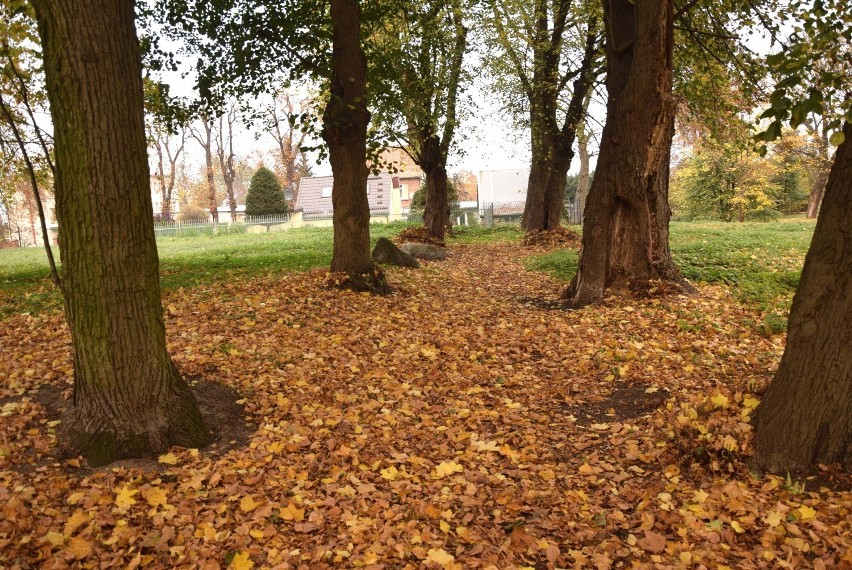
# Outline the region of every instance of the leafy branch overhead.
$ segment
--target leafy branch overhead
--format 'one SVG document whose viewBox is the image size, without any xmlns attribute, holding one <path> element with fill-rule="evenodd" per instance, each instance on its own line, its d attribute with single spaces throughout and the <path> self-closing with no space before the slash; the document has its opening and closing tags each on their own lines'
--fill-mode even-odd
<svg viewBox="0 0 852 570">
<path fill-rule="evenodd" d="M 852 76 L 848 73 L 852 65 L 852 8 L 845 0 L 829 0 L 814 2 L 795 1 L 781 11 L 781 21 L 791 23 L 792 29 L 787 39 L 780 41 L 780 49 L 766 59 L 776 85 L 769 98 L 769 106 L 761 116 L 769 125 L 754 138 L 763 143 L 761 151 L 766 152 L 766 143 L 780 138 L 784 124 L 794 128 L 812 121 L 816 117 L 827 117 L 824 129 L 830 134 L 829 139 L 832 146 L 839 146 L 845 139 L 841 129 L 843 122 L 852 120 Z M 772 28 L 780 34 L 779 25 Z"/>
</svg>

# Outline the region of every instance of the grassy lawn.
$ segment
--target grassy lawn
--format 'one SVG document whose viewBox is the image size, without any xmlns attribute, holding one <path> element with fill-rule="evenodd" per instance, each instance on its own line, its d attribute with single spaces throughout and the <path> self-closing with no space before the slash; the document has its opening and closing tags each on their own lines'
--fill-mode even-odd
<svg viewBox="0 0 852 570">
<path fill-rule="evenodd" d="M 781 327 L 798 280 L 802 263 L 813 231 L 814 223 L 800 219 L 786 219 L 777 222 L 740 224 L 716 222 L 677 222 L 671 224 L 671 243 L 676 261 L 688 278 L 697 282 L 722 283 L 732 286 L 743 301 L 764 311 L 770 321 L 776 320 Z M 158 243 L 164 289 L 190 287 L 232 275 L 248 276 L 283 271 L 299 271 L 328 266 L 330 262 L 333 236 L 331 228 L 303 228 L 283 233 L 203 235 L 192 237 L 159 238 Z M 0 316 L 15 312 L 36 311 L 59 305 L 59 297 L 47 281 L 48 273 L 44 252 L 40 247 L 14 250 L 0 250 Z M 523 234 L 516 225 L 499 225 L 493 228 L 458 227 L 450 242 L 472 244 L 501 241 L 519 241 Z M 571 279 L 576 268 L 576 251 L 558 250 L 529 260 L 528 269 L 546 271 L 563 280 Z M 380 237 L 391 237 L 403 229 L 405 224 L 375 224 L 370 229 L 373 242 Z"/>
<path fill-rule="evenodd" d="M 720 283 L 729 285 L 741 301 L 765 313 L 765 326 L 771 331 L 783 330 L 789 306 L 798 283 L 805 254 L 809 246 L 815 223 L 801 218 L 787 218 L 774 222 L 733 223 L 717 222 L 672 222 L 671 227 L 671 246 L 675 262 L 687 278 L 696 283 Z M 528 264 L 529 269 L 545 271 L 564 281 L 569 281 L 576 271 L 577 252 L 573 250 L 558 250 L 548 254 L 532 258 Z"/>
</svg>

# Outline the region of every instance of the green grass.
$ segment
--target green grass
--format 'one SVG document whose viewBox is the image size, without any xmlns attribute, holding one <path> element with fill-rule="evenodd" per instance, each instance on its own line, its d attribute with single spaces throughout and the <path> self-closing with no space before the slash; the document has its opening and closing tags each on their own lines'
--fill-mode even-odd
<svg viewBox="0 0 852 570">
<path fill-rule="evenodd" d="M 677 222 L 671 225 L 671 245 L 677 264 L 689 279 L 696 282 L 729 284 L 743 301 L 764 311 L 768 327 L 777 328 L 783 324 L 790 300 L 797 285 L 803 259 L 813 231 L 814 222 L 798 219 L 786 219 L 781 221 L 761 223 Z M 259 234 L 228 234 L 162 238 L 158 240 L 163 287 L 167 290 L 198 285 L 233 276 L 251 276 L 286 271 L 301 271 L 330 265 L 333 239 L 332 228 L 302 228 L 286 232 Z M 14 250 L 0 250 L 0 318 L 10 313 L 37 312 L 61 305 L 59 296 L 49 283 L 45 253 L 40 247 Z M 523 234 L 516 225 L 506 224 L 492 228 L 468 227 L 456 228 L 451 243 L 477 244 L 520 240 Z M 558 250 L 529 260 L 528 267 L 533 270 L 546 271 L 563 280 L 569 280 L 576 270 L 577 253 L 570 250 Z M 395 235 L 408 225 L 402 223 L 371 225 L 371 240 Z"/>
<path fill-rule="evenodd" d="M 780 221 L 743 223 L 707 222 L 672 222 L 671 227 L 671 246 L 675 262 L 687 278 L 696 283 L 721 283 L 730 286 L 741 301 L 763 312 L 765 321 L 760 325 L 769 332 L 777 332 L 784 329 L 789 306 L 798 283 L 805 255 L 810 243 L 815 223 L 799 218 L 786 218 Z M 570 280 L 576 271 L 577 253 L 570 250 L 558 250 L 548 254 L 532 258 L 528 263 L 528 268 L 547 272 L 559 279 Z"/>
</svg>

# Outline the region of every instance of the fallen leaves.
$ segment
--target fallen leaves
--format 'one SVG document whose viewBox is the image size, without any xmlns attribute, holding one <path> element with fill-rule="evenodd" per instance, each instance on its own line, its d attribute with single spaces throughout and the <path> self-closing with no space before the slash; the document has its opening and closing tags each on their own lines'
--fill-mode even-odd
<svg viewBox="0 0 852 570">
<path fill-rule="evenodd" d="M 456 247 L 452 258 L 418 272 L 388 272 L 399 292 L 381 298 L 323 289 L 324 272 L 232 280 L 167 295 L 170 352 L 184 375 L 227 385 L 239 392 L 254 430 L 246 447 L 197 451 L 174 448 L 153 461 L 121 463 L 98 471 L 53 457 L 57 427 L 32 394 L 45 385 L 67 390 L 72 382 L 67 333 L 59 315 L 13 317 L 0 327 L 0 399 L 0 416 L 0 565 L 41 566 L 46 559 L 77 566 L 238 568 L 419 567 L 447 568 L 694 567 L 843 567 L 850 564 L 850 493 L 820 490 L 818 483 L 748 473 L 752 432 L 748 420 L 783 348 L 741 324 L 754 314 L 736 305 L 722 289 L 710 287 L 690 298 L 610 299 L 600 307 L 568 312 L 521 300 L 554 298 L 560 286 L 542 275 L 526 273 L 515 258 L 530 253 L 519 245 Z"/>
</svg>

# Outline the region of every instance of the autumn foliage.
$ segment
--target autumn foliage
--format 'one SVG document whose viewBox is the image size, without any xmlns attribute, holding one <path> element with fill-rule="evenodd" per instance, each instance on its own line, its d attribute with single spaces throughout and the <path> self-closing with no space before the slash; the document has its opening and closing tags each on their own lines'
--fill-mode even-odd
<svg viewBox="0 0 852 570">
<path fill-rule="evenodd" d="M 692 297 L 610 298 L 592 309 L 561 311 L 556 281 L 523 268 L 529 250 L 519 244 L 452 246 L 454 256 L 418 271 L 388 269 L 393 295 L 377 296 L 324 287 L 325 270 L 241 278 L 166 293 L 169 350 L 185 377 L 238 391 L 249 438 L 240 448 L 223 432 L 208 450 L 173 448 L 156 461 L 125 461 L 94 471 L 78 458 L 56 456 L 57 413 L 45 408 L 46 393 L 71 394 L 70 338 L 60 312 L 11 316 L 0 326 L 0 404 L 0 567 L 296 568 L 436 568 L 785 567 L 843 568 L 851 565 L 849 481 L 826 466 L 817 479 L 753 475 L 748 468 L 753 434 L 749 419 L 783 352 L 784 336 L 764 336 L 747 323 L 758 316 L 719 287 L 705 287 Z"/>
</svg>

